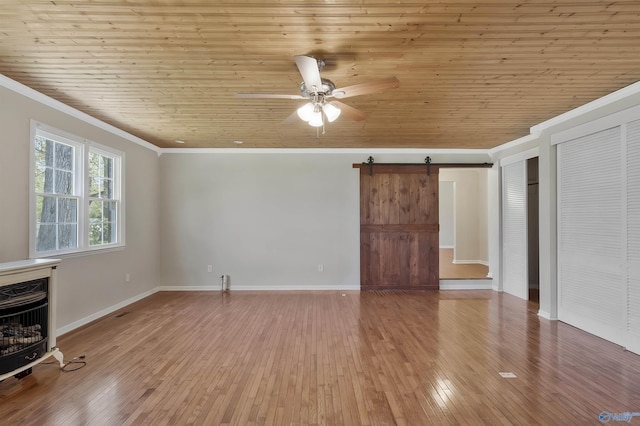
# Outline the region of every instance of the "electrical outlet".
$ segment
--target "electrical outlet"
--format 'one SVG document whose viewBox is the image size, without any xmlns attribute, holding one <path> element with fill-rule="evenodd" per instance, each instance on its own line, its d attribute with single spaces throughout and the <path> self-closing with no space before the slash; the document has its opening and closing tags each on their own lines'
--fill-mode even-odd
<svg viewBox="0 0 640 426">
<path fill-rule="evenodd" d="M 130 273 L 126 273 L 125 276 L 125 282 L 130 282 Z"/>
<path fill-rule="evenodd" d="M 208 265 L 207 268 L 207 272 L 211 273 L 212 271 L 212 265 Z"/>
<path fill-rule="evenodd" d="M 324 270 L 324 265 L 322 264 L 318 264 L 318 272 L 323 272 Z"/>
</svg>

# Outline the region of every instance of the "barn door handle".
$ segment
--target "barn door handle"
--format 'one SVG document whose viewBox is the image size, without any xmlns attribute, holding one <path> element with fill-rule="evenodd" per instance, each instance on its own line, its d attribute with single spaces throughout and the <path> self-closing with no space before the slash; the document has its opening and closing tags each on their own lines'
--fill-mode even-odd
<svg viewBox="0 0 640 426">
<path fill-rule="evenodd" d="M 427 176 L 430 176 L 430 169 L 431 159 L 428 155 L 425 159 L 425 161 L 427 168 Z"/>
</svg>

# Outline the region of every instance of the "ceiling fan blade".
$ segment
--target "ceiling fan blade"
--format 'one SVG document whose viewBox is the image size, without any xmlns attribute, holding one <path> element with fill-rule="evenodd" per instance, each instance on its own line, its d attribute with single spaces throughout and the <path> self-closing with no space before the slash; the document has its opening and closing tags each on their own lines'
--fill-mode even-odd
<svg viewBox="0 0 640 426">
<path fill-rule="evenodd" d="M 300 95 L 273 94 L 248 93 L 236 93 L 235 96 L 241 98 L 257 98 L 280 99 L 290 99 L 295 100 L 308 99 Z"/>
<path fill-rule="evenodd" d="M 322 90 L 322 82 L 318 66 L 317 59 L 307 56 L 298 55 L 294 57 L 297 66 L 306 86 L 307 90 L 311 91 Z"/>
<path fill-rule="evenodd" d="M 395 77 L 390 77 L 388 78 L 382 79 L 366 83 L 358 84 L 341 88 L 337 88 L 333 90 L 333 97 L 341 99 L 356 96 L 374 93 L 377 93 L 399 87 L 399 80 Z"/>
<path fill-rule="evenodd" d="M 282 122 L 282 124 L 289 125 L 287 124 L 292 124 L 298 121 L 300 121 L 300 119 L 297 113 L 297 110 L 293 110 L 295 111 L 285 119 Z"/>
<path fill-rule="evenodd" d="M 330 104 L 332 104 L 341 110 L 341 115 L 342 115 L 352 120 L 357 121 L 361 121 L 366 119 L 366 114 L 359 110 L 355 108 L 341 102 L 337 101 L 331 101 Z"/>
</svg>

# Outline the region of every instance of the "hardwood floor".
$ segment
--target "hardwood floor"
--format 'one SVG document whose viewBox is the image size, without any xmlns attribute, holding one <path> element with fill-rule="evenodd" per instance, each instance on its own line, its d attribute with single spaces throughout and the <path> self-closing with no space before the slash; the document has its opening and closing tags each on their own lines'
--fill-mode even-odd
<svg viewBox="0 0 640 426">
<path fill-rule="evenodd" d="M 440 279 L 486 279 L 489 270 L 488 266 L 480 264 L 453 264 L 453 249 L 441 248 L 439 250 L 439 271 Z"/>
<path fill-rule="evenodd" d="M 3 424 L 71 425 L 196 424 L 206 425 L 229 424 L 408 424 L 412 425 L 481 424 L 598 424 L 599 412 L 640 412 L 640 356 L 562 323 L 540 319 L 528 303 L 508 295 L 487 291 L 425 292 L 236 292 L 224 295 L 217 292 L 160 292 L 60 338 L 58 343 L 68 359 L 86 353 L 87 367 L 66 374 L 53 365 L 37 365 L 32 375 L 20 381 L 11 377 L 0 384 L 0 418 Z M 498 372 L 514 372 L 518 378 L 502 379 Z"/>
</svg>

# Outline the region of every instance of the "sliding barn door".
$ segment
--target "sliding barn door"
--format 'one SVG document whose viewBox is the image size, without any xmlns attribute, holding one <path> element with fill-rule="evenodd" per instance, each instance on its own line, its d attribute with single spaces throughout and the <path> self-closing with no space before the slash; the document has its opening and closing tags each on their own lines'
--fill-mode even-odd
<svg viewBox="0 0 640 426">
<path fill-rule="evenodd" d="M 438 168 L 431 166 L 428 176 L 426 166 L 379 165 L 371 167 L 363 166 L 360 170 L 361 264 L 361 290 L 398 289 L 411 290 L 439 288 L 439 267 Z"/>
</svg>

